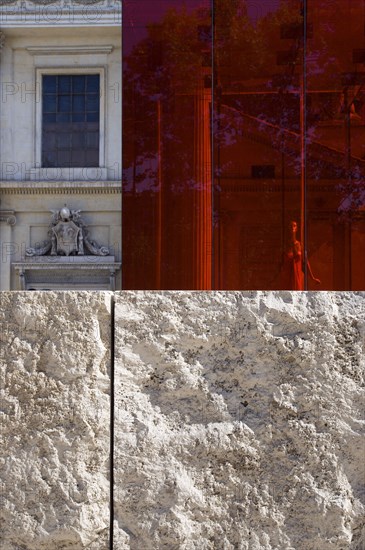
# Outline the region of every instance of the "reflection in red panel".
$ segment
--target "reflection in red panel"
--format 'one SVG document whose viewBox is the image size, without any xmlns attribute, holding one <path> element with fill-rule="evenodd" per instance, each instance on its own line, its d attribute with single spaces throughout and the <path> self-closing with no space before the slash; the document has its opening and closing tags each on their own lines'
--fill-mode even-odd
<svg viewBox="0 0 365 550">
<path fill-rule="evenodd" d="M 123 287 L 133 289 L 203 289 L 211 286 L 211 244 L 212 220 L 210 111 L 211 99 L 211 21 L 210 2 L 205 0 L 176 1 L 130 0 L 124 3 L 123 43 L 124 55 L 123 115 L 123 158 L 124 170 L 123 193 Z"/>
<path fill-rule="evenodd" d="M 364 34 L 365 6 L 363 2 L 307 0 L 307 19 L 313 22 L 313 37 L 308 41 L 306 54 L 307 62 L 307 133 L 308 137 L 307 158 L 307 216 L 308 248 L 314 268 L 321 274 L 322 289 L 365 289 L 365 283 L 365 108 L 365 38 Z"/>
<path fill-rule="evenodd" d="M 364 177 L 365 149 L 365 84 L 364 3 L 338 0 L 129 0 L 123 3 L 123 40 L 124 60 L 123 107 L 123 287 L 131 289 L 365 289 L 365 200 Z"/>
<path fill-rule="evenodd" d="M 242 2 L 228 4 L 222 0 L 215 3 L 215 59 L 214 152 L 214 211 L 215 227 L 214 231 L 215 287 L 223 289 L 258 289 L 303 288 L 302 245 L 297 237 L 304 222 L 303 205 L 303 146 L 301 138 L 303 101 L 302 84 L 303 50 L 303 15 L 299 1 L 275 2 L 255 2 L 255 12 L 250 5 Z M 292 234 L 291 221 L 297 222 L 297 232 Z"/>
</svg>

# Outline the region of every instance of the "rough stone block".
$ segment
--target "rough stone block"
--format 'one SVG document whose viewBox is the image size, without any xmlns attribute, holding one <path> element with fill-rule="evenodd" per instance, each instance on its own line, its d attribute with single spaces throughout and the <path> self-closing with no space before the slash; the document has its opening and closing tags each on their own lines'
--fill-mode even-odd
<svg viewBox="0 0 365 550">
<path fill-rule="evenodd" d="M 364 509 L 363 466 L 364 457 L 362 408 L 364 364 L 365 293 L 215 292 L 123 292 L 116 295 L 115 340 L 115 548 L 138 550 L 166 549 L 273 550 L 361 550 L 364 539 L 361 534 Z"/>
<path fill-rule="evenodd" d="M 109 505 L 110 407 L 110 292 L 10 292 L 0 294 L 1 306 L 1 418 L 3 440 L 1 448 L 1 472 L 3 501 L 1 506 L 2 518 L 1 534 L 3 550 L 54 550 L 91 548 L 95 550 L 106 550 L 109 546 L 110 509 Z"/>
</svg>

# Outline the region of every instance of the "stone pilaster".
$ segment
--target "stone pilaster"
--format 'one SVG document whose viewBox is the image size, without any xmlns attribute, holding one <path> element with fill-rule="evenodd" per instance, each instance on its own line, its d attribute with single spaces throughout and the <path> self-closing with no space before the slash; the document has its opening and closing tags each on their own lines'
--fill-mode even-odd
<svg viewBox="0 0 365 550">
<path fill-rule="evenodd" d="M 12 237 L 12 228 L 16 223 L 16 219 L 15 212 L 11 210 L 0 210 L 1 234 L 0 232 L 1 237 L 0 241 L 1 249 L 0 278 L 0 290 L 10 290 L 11 280 L 11 259 L 14 253 L 15 248 Z"/>
</svg>

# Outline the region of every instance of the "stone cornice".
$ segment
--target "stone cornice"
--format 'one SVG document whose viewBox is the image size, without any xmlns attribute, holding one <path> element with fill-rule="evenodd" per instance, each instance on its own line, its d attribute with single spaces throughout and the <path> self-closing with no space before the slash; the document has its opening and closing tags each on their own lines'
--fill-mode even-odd
<svg viewBox="0 0 365 550">
<path fill-rule="evenodd" d="M 3 194 L 14 194 L 18 195 L 33 194 L 49 194 L 53 195 L 68 194 L 122 194 L 121 182 L 115 181 L 96 181 L 94 182 L 90 181 L 86 182 L 84 181 L 78 182 L 74 181 L 70 182 L 63 181 L 41 182 L 17 181 L 0 181 L 0 192 Z"/>
<path fill-rule="evenodd" d="M 22 271 L 37 270 L 57 270 L 55 271 L 64 270 L 100 270 L 117 271 L 121 269 L 121 262 L 114 262 L 114 256 L 112 261 L 105 261 L 98 259 L 97 262 L 85 259 L 84 261 L 75 263 L 69 261 L 59 262 L 55 262 L 51 260 L 40 262 L 29 261 L 15 262 L 11 263 L 14 269 Z M 90 258 L 95 258 L 95 256 L 91 256 Z"/>
<path fill-rule="evenodd" d="M 86 45 L 84 46 L 41 46 L 27 47 L 26 50 L 32 55 L 56 55 L 73 54 L 77 55 L 84 54 L 109 54 L 114 50 L 112 45 L 99 46 L 91 45 Z"/>
<path fill-rule="evenodd" d="M 4 28 L 29 27 L 44 27 L 105 26 L 119 26 L 121 23 L 121 0 L 0 0 L 0 26 Z"/>
</svg>

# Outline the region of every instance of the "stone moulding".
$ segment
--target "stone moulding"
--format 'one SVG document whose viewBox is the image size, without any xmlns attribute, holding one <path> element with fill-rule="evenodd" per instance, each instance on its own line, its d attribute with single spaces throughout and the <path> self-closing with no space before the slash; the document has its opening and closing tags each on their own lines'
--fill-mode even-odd
<svg viewBox="0 0 365 550">
<path fill-rule="evenodd" d="M 53 270 L 66 269 L 97 270 L 103 269 L 114 270 L 119 270 L 121 266 L 121 263 L 115 262 L 114 256 L 103 257 L 102 261 L 100 257 L 92 256 L 83 256 L 82 261 L 76 261 L 76 257 L 72 256 L 66 257 L 58 257 L 52 260 L 48 257 L 38 257 L 37 260 L 26 260 L 23 262 L 14 262 L 13 264 L 14 268 L 18 270 L 22 269 L 25 270 L 36 269 L 41 270 L 48 269 Z M 96 261 L 95 258 L 99 258 Z"/>
<path fill-rule="evenodd" d="M 0 5 L 2 9 L 17 6 L 24 8 L 30 8 L 36 6 L 51 6 L 55 8 L 68 8 L 73 5 L 78 5 L 82 7 L 94 5 L 102 5 L 102 9 L 121 9 L 121 0 L 53 0 L 0 0 Z"/>
<path fill-rule="evenodd" d="M 106 181 L 102 182 L 98 181 L 93 182 L 77 181 L 68 182 L 66 181 L 39 182 L 9 181 L 2 181 L 0 184 L 0 192 L 3 194 L 20 195 L 29 194 L 46 194 L 50 195 L 57 194 L 115 194 L 121 194 L 122 190 L 122 186 L 121 182 L 113 181 Z"/>
<path fill-rule="evenodd" d="M 97 54 L 111 54 L 115 46 L 111 45 L 100 45 L 102 46 L 94 45 L 86 45 L 80 46 L 74 45 L 76 46 L 42 46 L 26 47 L 27 52 L 33 55 L 64 55 Z"/>
<path fill-rule="evenodd" d="M 53 274 L 68 272 L 71 276 L 73 281 L 77 284 L 77 275 L 81 272 L 90 275 L 90 280 L 95 272 L 101 273 L 104 272 L 104 276 L 109 279 L 109 290 L 115 291 L 115 280 L 116 274 L 121 268 L 121 263 L 115 261 L 115 256 L 71 256 L 63 257 L 61 256 L 47 257 L 26 258 L 24 261 L 12 263 L 13 267 L 18 274 L 21 289 L 26 291 L 29 285 L 38 285 L 42 284 L 47 285 L 52 282 Z M 102 285 L 106 283 L 101 280 L 93 283 Z M 33 275 L 31 281 L 29 281 L 29 275 Z"/>
<path fill-rule="evenodd" d="M 41 26 L 45 27 L 62 26 L 119 26 L 121 22 L 121 0 L 19 0 L 0 0 L 0 24 L 2 28 L 10 27 L 28 27 Z"/>
</svg>

